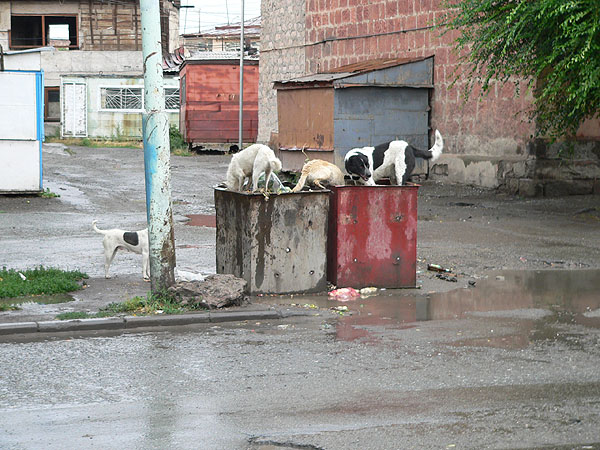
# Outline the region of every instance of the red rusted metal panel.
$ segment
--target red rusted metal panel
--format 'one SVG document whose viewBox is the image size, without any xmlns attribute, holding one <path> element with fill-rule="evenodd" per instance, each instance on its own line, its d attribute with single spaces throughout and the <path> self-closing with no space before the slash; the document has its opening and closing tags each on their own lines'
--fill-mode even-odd
<svg viewBox="0 0 600 450">
<path fill-rule="evenodd" d="M 180 74 L 185 85 L 181 91 L 186 99 L 182 98 L 181 115 L 182 128 L 186 142 L 202 144 L 207 143 L 216 143 L 237 142 L 238 138 L 239 88 L 239 60 L 227 60 L 225 61 L 200 61 L 186 62 L 182 67 Z M 255 142 L 258 131 L 258 65 L 253 62 L 244 65 L 244 107 L 243 138 L 244 142 Z"/>
<path fill-rule="evenodd" d="M 328 240 L 328 280 L 336 286 L 360 288 L 369 286 L 391 288 L 411 288 L 416 286 L 417 203 L 418 186 L 336 186 L 331 188 Z"/>
</svg>

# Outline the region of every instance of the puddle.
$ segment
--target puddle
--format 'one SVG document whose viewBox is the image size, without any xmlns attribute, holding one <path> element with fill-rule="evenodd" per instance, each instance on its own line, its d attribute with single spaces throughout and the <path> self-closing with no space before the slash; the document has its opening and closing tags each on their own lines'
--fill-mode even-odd
<svg viewBox="0 0 600 450">
<path fill-rule="evenodd" d="M 44 186 L 54 193 L 60 195 L 59 200 L 66 202 L 78 209 L 91 211 L 94 208 L 84 192 L 77 188 L 66 183 L 56 183 L 48 180 L 44 180 Z"/>
<path fill-rule="evenodd" d="M 71 295 L 62 293 L 64 294 L 43 295 L 22 297 L 10 298 L 0 298 L 0 305 L 19 305 L 25 303 L 50 304 L 56 304 L 70 302 L 75 300 Z"/>
<path fill-rule="evenodd" d="M 191 214 L 185 216 L 191 219 L 185 225 L 193 226 L 212 227 L 216 227 L 216 215 Z"/>
<path fill-rule="evenodd" d="M 391 326 L 397 329 L 414 328 L 419 321 L 446 320 L 486 317 L 523 321 L 536 325 L 522 332 L 532 335 L 528 337 L 515 336 L 481 340 L 480 345 L 517 347 L 532 339 L 544 339 L 557 335 L 555 326 L 574 324 L 600 329 L 600 270 L 547 270 L 543 271 L 507 271 L 492 275 L 488 279 L 479 281 L 475 287 L 428 295 L 409 292 L 405 290 L 379 290 L 377 295 L 345 302 L 331 301 L 324 295 L 306 295 L 263 297 L 255 298 L 254 302 L 305 305 L 311 305 L 323 309 L 329 309 L 338 306 L 348 306 L 348 312 L 344 312 L 336 326 L 337 338 L 344 340 L 360 339 L 368 341 L 372 338 L 368 329 L 374 326 Z M 464 341 L 465 346 L 475 343 Z"/>
</svg>

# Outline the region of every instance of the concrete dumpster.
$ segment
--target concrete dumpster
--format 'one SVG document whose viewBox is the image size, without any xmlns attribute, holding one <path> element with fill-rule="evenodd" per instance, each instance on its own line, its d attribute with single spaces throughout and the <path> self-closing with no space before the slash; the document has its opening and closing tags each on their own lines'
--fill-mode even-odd
<svg viewBox="0 0 600 450">
<path fill-rule="evenodd" d="M 216 214 L 216 259 L 217 273 L 234 275 L 247 280 L 250 294 L 265 293 L 283 294 L 294 293 L 323 292 L 327 290 L 326 274 L 329 197 L 330 191 L 307 192 L 272 195 L 267 199 L 261 194 L 239 193 L 216 187 L 214 191 Z"/>
<path fill-rule="evenodd" d="M 328 280 L 337 286 L 360 288 L 369 286 L 391 288 L 411 288 L 416 286 L 417 201 L 418 186 L 341 186 L 331 187 L 328 238 Z"/>
</svg>

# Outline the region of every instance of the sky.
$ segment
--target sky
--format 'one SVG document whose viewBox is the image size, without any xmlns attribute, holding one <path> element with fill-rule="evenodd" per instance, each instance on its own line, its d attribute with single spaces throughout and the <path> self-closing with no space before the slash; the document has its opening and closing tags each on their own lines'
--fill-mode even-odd
<svg viewBox="0 0 600 450">
<path fill-rule="evenodd" d="M 200 26 L 201 31 L 211 30 L 216 26 L 231 23 L 240 22 L 241 18 L 241 6 L 242 0 L 181 0 L 181 6 L 191 5 L 194 8 L 181 8 L 180 13 L 180 33 L 193 33 L 198 32 Z M 246 20 L 260 15 L 260 0 L 244 0 L 244 16 Z"/>
</svg>

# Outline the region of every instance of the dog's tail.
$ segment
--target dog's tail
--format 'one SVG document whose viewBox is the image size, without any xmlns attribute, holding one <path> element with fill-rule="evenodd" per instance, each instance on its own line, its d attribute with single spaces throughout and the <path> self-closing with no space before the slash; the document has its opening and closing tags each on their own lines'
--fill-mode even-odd
<svg viewBox="0 0 600 450">
<path fill-rule="evenodd" d="M 106 234 L 106 231 L 100 229 L 96 227 L 97 220 L 93 220 L 92 223 L 92 227 L 94 231 L 100 234 Z"/>
<path fill-rule="evenodd" d="M 293 193 L 299 192 L 304 186 L 308 175 L 308 171 L 303 170 L 297 184 L 296 185 L 292 190 Z"/>
<path fill-rule="evenodd" d="M 428 150 L 423 150 L 415 149 L 415 156 L 417 156 L 426 159 L 431 159 L 431 163 L 435 161 L 439 158 L 442 153 L 444 145 L 442 135 L 437 129 L 435 132 L 435 142 L 432 148 Z"/>
</svg>

